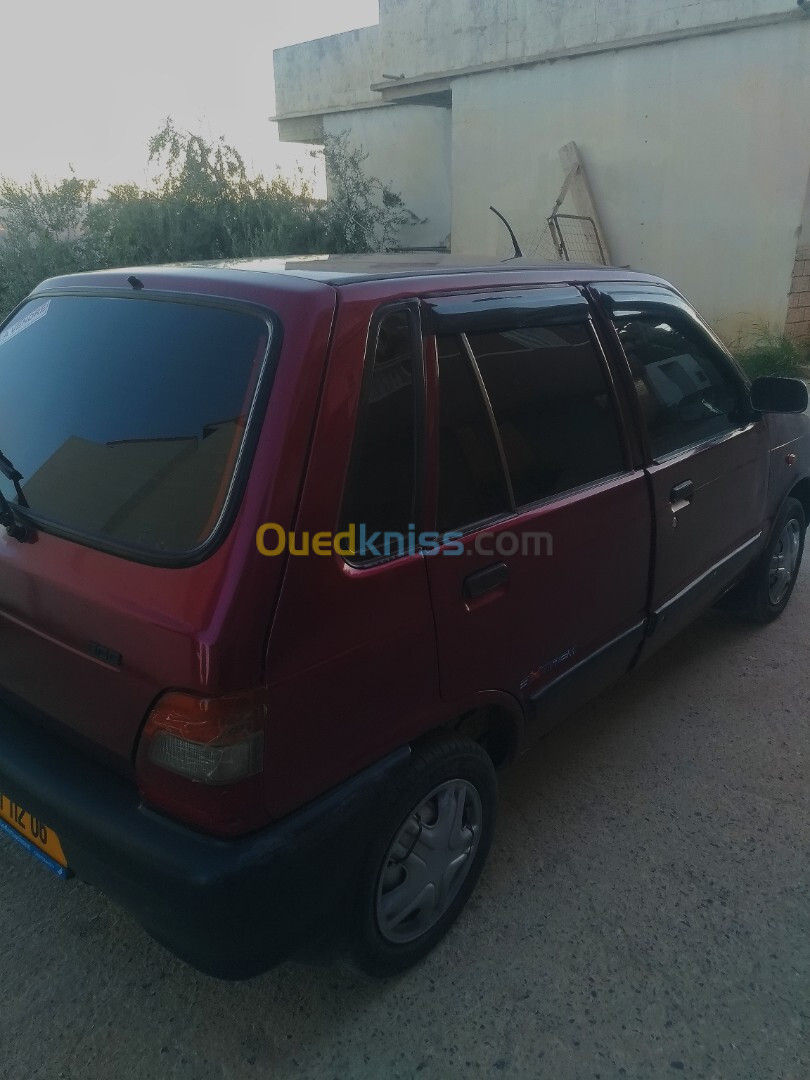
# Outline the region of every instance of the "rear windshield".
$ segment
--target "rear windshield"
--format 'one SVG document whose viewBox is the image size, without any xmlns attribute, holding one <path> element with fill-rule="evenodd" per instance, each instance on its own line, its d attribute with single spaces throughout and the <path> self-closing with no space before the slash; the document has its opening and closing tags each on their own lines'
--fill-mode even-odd
<svg viewBox="0 0 810 1080">
<path fill-rule="evenodd" d="M 22 475 L 21 490 L 33 518 L 78 533 L 100 544 L 155 555 L 183 555 L 201 547 L 214 531 L 228 495 L 270 335 L 269 323 L 255 314 L 207 304 L 120 297 L 53 296 L 30 299 L 0 332 L 0 451 Z M 15 498 L 14 484 L 0 475 L 0 486 L 10 502 Z"/>
</svg>

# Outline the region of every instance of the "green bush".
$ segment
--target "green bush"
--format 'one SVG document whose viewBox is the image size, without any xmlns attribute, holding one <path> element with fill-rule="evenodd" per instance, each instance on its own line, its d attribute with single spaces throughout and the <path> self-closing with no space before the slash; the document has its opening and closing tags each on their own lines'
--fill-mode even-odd
<svg viewBox="0 0 810 1080">
<path fill-rule="evenodd" d="M 733 347 L 732 351 L 751 379 L 766 375 L 773 375 L 787 377 L 806 377 L 810 372 L 810 343 L 793 341 L 784 334 L 765 326 L 756 326 L 744 344 Z"/>
<path fill-rule="evenodd" d="M 155 173 L 150 186 L 118 185 L 99 195 L 97 182 L 71 177 L 51 185 L 35 176 L 26 185 L 0 178 L 0 203 L 6 234 L 0 245 L 0 318 L 4 317 L 39 281 L 56 274 L 107 267 L 259 256 L 381 251 L 395 245 L 402 225 L 417 220 L 396 192 L 364 172 L 365 151 L 350 145 L 348 133 L 327 137 L 323 150 L 313 154 L 324 156 L 330 180 L 329 199 L 318 199 L 301 172 L 294 178 L 250 176 L 238 151 L 221 139 L 213 144 L 192 133 L 178 131 L 170 117 L 149 143 L 149 161 Z"/>
<path fill-rule="evenodd" d="M 0 318 L 4 317 L 39 281 L 54 274 L 86 269 L 93 259 L 83 225 L 95 187 L 93 182 L 71 177 L 52 186 L 34 175 L 28 184 L 20 184 L 0 178 L 0 207 L 4 212 L 5 235 L 0 244 Z"/>
</svg>

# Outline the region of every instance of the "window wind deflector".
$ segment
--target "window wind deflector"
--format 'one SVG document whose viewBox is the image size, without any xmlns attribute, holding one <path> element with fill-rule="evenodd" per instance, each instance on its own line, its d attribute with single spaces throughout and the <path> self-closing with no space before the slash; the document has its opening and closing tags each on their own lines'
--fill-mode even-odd
<svg viewBox="0 0 810 1080">
<path fill-rule="evenodd" d="M 571 287 L 548 287 L 540 289 L 480 293 L 423 299 L 421 303 L 423 331 L 428 334 L 484 333 L 513 330 L 527 327 L 569 324 L 587 321 L 589 314 L 588 303 L 578 289 Z"/>
<path fill-rule="evenodd" d="M 664 286 L 655 285 L 601 282 L 592 286 L 594 292 L 608 308 L 614 318 L 638 317 L 642 315 L 678 308 L 687 314 L 691 314 L 688 304 L 676 293 Z"/>
</svg>

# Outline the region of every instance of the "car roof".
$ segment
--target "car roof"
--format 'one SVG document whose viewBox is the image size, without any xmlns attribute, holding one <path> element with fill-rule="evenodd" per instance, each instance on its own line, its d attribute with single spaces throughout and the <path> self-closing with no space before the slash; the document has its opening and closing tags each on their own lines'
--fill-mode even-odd
<svg viewBox="0 0 810 1080">
<path fill-rule="evenodd" d="M 383 280 L 396 277 L 420 277 L 447 274 L 491 272 L 537 271 L 552 275 L 559 280 L 564 279 L 572 272 L 587 272 L 587 276 L 613 275 L 618 268 L 598 264 L 535 260 L 530 258 L 508 258 L 463 256 L 434 253 L 385 253 L 371 254 L 319 255 L 288 258 L 266 258 L 223 261 L 207 265 L 219 268 L 271 273 L 287 273 L 337 285 L 369 280 Z"/>
<path fill-rule="evenodd" d="M 652 283 L 666 283 L 659 277 L 621 267 L 613 267 L 583 262 L 543 261 L 525 257 L 504 259 L 419 252 L 415 253 L 322 255 L 217 260 L 122 268 L 67 275 L 42 284 L 49 286 L 110 284 L 113 277 L 117 279 L 141 275 L 190 278 L 231 277 L 236 273 L 249 273 L 256 279 L 269 275 L 308 280 L 337 287 L 359 282 L 407 278 L 426 278 L 464 274 L 532 274 L 547 282 L 611 280 L 621 279 Z"/>
</svg>

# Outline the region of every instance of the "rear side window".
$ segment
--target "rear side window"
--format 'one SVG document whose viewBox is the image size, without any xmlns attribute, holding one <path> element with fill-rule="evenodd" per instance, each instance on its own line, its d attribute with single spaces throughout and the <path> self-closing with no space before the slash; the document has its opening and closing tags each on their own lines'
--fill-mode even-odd
<svg viewBox="0 0 810 1080">
<path fill-rule="evenodd" d="M 592 341 L 587 323 L 515 329 L 497 333 L 471 334 L 468 339 L 492 407 L 511 480 L 516 507 L 524 506 L 623 471 L 625 466 L 617 421 L 602 361 Z"/>
<path fill-rule="evenodd" d="M 390 532 L 406 535 L 416 516 L 416 394 L 421 368 L 418 358 L 414 358 L 414 342 L 418 340 L 412 313 L 404 308 L 384 314 L 377 324 L 370 356 L 371 369 L 367 372 L 342 514 L 342 527 L 366 525 L 367 533 Z"/>
<path fill-rule="evenodd" d="M 115 297 L 58 296 L 30 300 L 0 334 L 0 449 L 23 476 L 22 491 L 34 518 L 99 542 L 154 557 L 184 555 L 200 547 L 212 534 L 221 515 L 232 482 L 258 380 L 269 345 L 270 327 L 263 318 L 246 312 L 197 303 Z M 13 498 L 12 485 L 1 479 L 7 498 Z"/>
<path fill-rule="evenodd" d="M 725 356 L 706 333 L 674 306 L 672 310 L 615 317 L 616 328 L 633 375 L 650 440 L 653 457 L 660 457 L 701 441 L 714 437 L 739 426 L 742 413 L 742 385 Z"/>
</svg>

